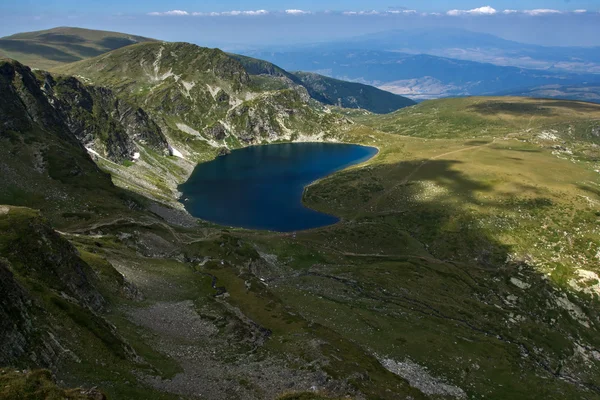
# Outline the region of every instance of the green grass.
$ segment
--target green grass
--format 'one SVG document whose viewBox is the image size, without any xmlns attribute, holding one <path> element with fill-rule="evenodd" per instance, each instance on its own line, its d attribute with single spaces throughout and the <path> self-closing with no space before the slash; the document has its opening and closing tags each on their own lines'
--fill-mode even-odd
<svg viewBox="0 0 600 400">
<path fill-rule="evenodd" d="M 22 33 L 0 38 L 0 52 L 4 53 L 4 57 L 11 58 L 34 68 L 49 69 L 63 64 L 69 63 L 96 56 L 112 50 L 139 42 L 154 41 L 151 39 L 122 33 L 66 27 L 60 27 L 47 30 Z"/>
<path fill-rule="evenodd" d="M 86 391 L 82 389 L 63 389 L 57 386 L 50 371 L 46 370 L 37 370 L 24 372 L 7 369 L 0 369 L 0 398 L 7 400 L 81 400 L 97 398 L 98 392 L 86 394 Z"/>
</svg>

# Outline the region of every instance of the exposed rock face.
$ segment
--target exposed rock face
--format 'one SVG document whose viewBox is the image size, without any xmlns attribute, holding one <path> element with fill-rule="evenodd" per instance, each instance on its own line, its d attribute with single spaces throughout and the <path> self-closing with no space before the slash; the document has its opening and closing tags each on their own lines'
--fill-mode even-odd
<svg viewBox="0 0 600 400">
<path fill-rule="evenodd" d="M 167 148 L 167 142 L 159 126 L 140 108 L 134 106 L 127 102 L 117 98 L 111 90 L 104 88 L 84 85 L 80 81 L 73 77 L 53 79 L 47 72 L 44 87 L 49 87 L 52 91 L 45 91 L 56 98 L 54 104 L 61 112 L 70 130 L 84 145 L 104 155 L 109 159 L 116 162 L 134 159 L 134 154 L 139 151 L 136 143 L 146 145 L 160 152 L 165 152 Z"/>
<path fill-rule="evenodd" d="M 206 129 L 205 132 L 206 135 L 217 140 L 222 140 L 226 137 L 227 133 L 226 129 L 221 123 L 217 123 L 211 127 Z"/>
<path fill-rule="evenodd" d="M 29 68 L 15 62 L 0 61 L 0 113 L 0 135 L 6 134 L 10 131 L 17 133 L 31 130 L 35 123 L 58 135 L 63 139 L 74 142 L 74 138 L 69 134 L 59 114 L 50 104 L 45 94 L 40 88 L 41 84 Z"/>
<path fill-rule="evenodd" d="M 106 302 L 93 283 L 93 272 L 87 264 L 79 258 L 77 251 L 69 242 L 63 239 L 41 219 L 32 219 L 26 226 L 14 231 L 21 238 L 12 244 L 9 251 L 20 263 L 13 267 L 22 274 L 37 278 L 48 286 L 75 299 L 81 304 L 95 311 L 100 311 L 105 307 Z"/>
<path fill-rule="evenodd" d="M 17 365 L 25 367 L 36 367 L 53 368 L 60 357 L 65 354 L 74 359 L 79 358 L 71 350 L 71 343 L 63 339 L 77 334 L 76 330 L 89 327 L 107 341 L 116 345 L 113 350 L 120 357 L 137 360 L 137 355 L 123 340 L 113 327 L 98 314 L 106 308 L 107 302 L 97 287 L 98 278 L 95 271 L 81 258 L 75 247 L 56 232 L 33 210 L 22 208 L 9 208 L 9 212 L 0 216 L 0 229 L 5 239 L 0 242 L 0 339 L 0 365 Z M 69 336 L 65 336 L 65 330 L 70 330 Z"/>
<path fill-rule="evenodd" d="M 29 312 L 29 308 L 31 304 L 31 300 L 21 285 L 16 282 L 7 261 L 0 260 L 0 337 L 3 343 L 0 347 L 0 365 L 6 365 L 11 364 L 25 353 L 29 345 L 29 336 L 34 332 L 34 327 L 32 322 L 33 318 Z"/>
<path fill-rule="evenodd" d="M 55 78 L 47 72 L 40 72 L 36 75 L 28 68 L 16 62 L 0 62 L 0 87 L 2 94 L 0 101 L 0 134 L 4 131 L 21 132 L 31 130 L 33 122 L 54 132 L 69 141 L 77 140 L 86 147 L 91 148 L 103 156 L 115 162 L 134 159 L 134 154 L 139 151 L 137 144 L 145 145 L 159 152 L 167 152 L 167 142 L 159 126 L 140 108 L 118 98 L 108 89 L 85 85 L 75 78 Z"/>
</svg>

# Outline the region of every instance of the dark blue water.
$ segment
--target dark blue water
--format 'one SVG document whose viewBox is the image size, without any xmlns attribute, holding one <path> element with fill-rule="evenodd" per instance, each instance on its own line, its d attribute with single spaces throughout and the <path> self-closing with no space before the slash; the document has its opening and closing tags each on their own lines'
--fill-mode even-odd
<svg viewBox="0 0 600 400">
<path fill-rule="evenodd" d="M 182 202 L 191 215 L 220 225 L 287 232 L 329 225 L 339 221 L 336 217 L 305 208 L 301 202 L 304 188 L 312 182 L 333 172 L 367 160 L 377 154 L 377 149 L 358 145 L 317 143 L 292 143 L 261 146 L 254 146 L 232 151 L 229 155 L 219 157 L 212 161 L 198 165 L 187 182 L 179 186 Z"/>
</svg>

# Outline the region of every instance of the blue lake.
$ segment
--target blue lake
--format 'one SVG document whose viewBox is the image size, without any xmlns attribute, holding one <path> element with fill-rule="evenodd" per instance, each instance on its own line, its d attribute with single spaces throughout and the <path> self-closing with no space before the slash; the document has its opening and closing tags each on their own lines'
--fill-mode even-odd
<svg viewBox="0 0 600 400">
<path fill-rule="evenodd" d="M 314 228 L 329 225 L 337 222 L 338 218 L 305 207 L 302 203 L 303 192 L 305 187 L 316 180 L 346 167 L 366 161 L 377 153 L 377 149 L 370 147 L 346 144 L 314 143 L 291 143 L 260 146 L 253 146 L 233 151 L 229 154 L 198 165 L 187 182 L 178 187 L 183 194 L 181 200 L 188 212 L 195 217 L 222 225 L 229 226 L 285 232 Z"/>
</svg>

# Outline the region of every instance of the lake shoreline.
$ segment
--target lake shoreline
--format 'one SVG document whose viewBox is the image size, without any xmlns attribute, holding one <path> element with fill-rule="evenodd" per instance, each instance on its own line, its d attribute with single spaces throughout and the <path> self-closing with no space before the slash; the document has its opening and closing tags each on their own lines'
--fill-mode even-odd
<svg viewBox="0 0 600 400">
<path fill-rule="evenodd" d="M 217 157 L 210 161 L 198 164 L 186 182 L 177 186 L 181 195 L 179 202 L 192 217 L 208 222 L 237 229 L 260 230 L 278 232 L 293 232 L 330 226 L 341 221 L 340 217 L 309 208 L 304 201 L 306 190 L 323 179 L 343 170 L 365 164 L 381 153 L 377 146 L 339 142 L 285 142 L 265 145 L 254 145 L 234 150 L 229 154 Z"/>
</svg>

